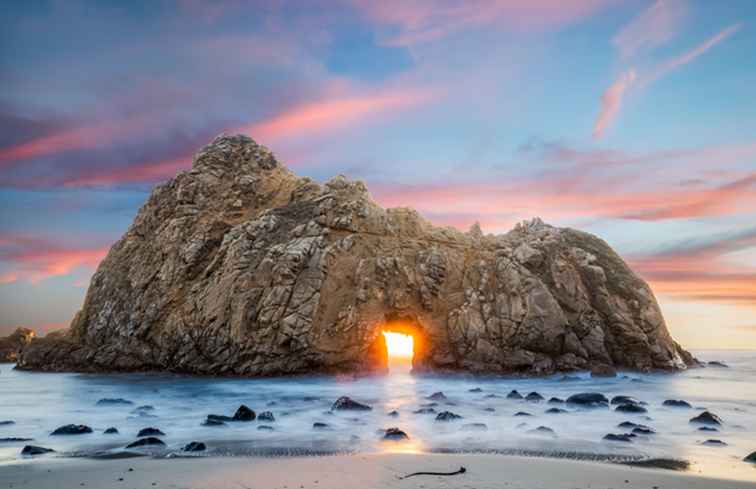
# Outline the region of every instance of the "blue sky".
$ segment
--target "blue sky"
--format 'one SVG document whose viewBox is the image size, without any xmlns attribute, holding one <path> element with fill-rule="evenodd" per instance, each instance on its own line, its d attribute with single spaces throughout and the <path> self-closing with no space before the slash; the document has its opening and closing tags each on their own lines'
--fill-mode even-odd
<svg viewBox="0 0 756 489">
<path fill-rule="evenodd" d="M 756 62 L 756 4 L 750 1 L 636 0 L 551 0 L 391 1 L 220 1 L 85 2 L 76 0 L 11 2 L 0 15 L 0 334 L 22 325 L 45 331 L 65 326 L 81 304 L 90 275 L 109 246 L 123 234 L 153 185 L 190 166 L 192 154 L 220 132 L 244 132 L 272 149 L 293 171 L 323 181 L 338 173 L 365 180 L 375 199 L 385 206 L 413 206 L 433 222 L 465 229 L 478 220 L 486 233 L 507 232 L 517 221 L 538 215 L 551 224 L 578 227 L 603 236 L 653 285 L 673 334 L 686 346 L 756 347 Z"/>
</svg>

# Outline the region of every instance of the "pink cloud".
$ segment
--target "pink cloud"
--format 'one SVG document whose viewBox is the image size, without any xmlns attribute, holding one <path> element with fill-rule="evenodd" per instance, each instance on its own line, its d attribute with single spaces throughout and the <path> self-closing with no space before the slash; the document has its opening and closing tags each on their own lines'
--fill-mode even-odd
<svg viewBox="0 0 756 489">
<path fill-rule="evenodd" d="M 129 183 L 156 182 L 174 177 L 176 173 L 191 166 L 192 157 L 189 155 L 179 158 L 143 163 L 122 168 L 117 168 L 94 171 L 85 175 L 77 176 L 66 181 L 63 186 L 70 187 L 93 186 L 104 186 Z"/>
<path fill-rule="evenodd" d="M 593 137 L 597 139 L 601 138 L 605 131 L 616 118 L 621 107 L 623 98 L 635 81 L 636 77 L 635 71 L 631 70 L 621 74 L 613 84 L 609 86 L 602 96 L 600 111 L 594 126 L 593 133 Z"/>
<path fill-rule="evenodd" d="M 678 31 L 685 17 L 687 8 L 684 0 L 658 0 L 619 31 L 612 40 L 613 44 L 617 47 L 622 58 L 629 58 L 643 51 L 647 51 L 657 47 L 669 41 Z"/>
<path fill-rule="evenodd" d="M 294 137 L 347 127 L 378 115 L 407 109 L 428 102 L 436 96 L 436 92 L 430 91 L 406 90 L 373 95 L 351 96 L 324 100 L 300 105 L 277 115 L 268 120 L 240 127 L 234 130 L 248 135 L 263 143 L 285 137 Z"/>
<path fill-rule="evenodd" d="M 67 275 L 79 267 L 95 269 L 108 252 L 109 247 L 105 246 L 97 247 L 83 247 L 79 248 L 67 247 L 47 241 L 38 239 L 12 235 L 0 236 L 0 261 L 5 263 L 12 269 L 4 275 L 16 281 L 25 279 L 35 284 L 50 277 Z"/>
</svg>

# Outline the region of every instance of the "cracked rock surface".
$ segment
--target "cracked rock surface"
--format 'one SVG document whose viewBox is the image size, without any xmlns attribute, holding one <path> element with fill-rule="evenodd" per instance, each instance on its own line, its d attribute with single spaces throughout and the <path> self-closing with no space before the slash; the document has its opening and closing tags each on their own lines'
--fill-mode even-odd
<svg viewBox="0 0 756 489">
<path fill-rule="evenodd" d="M 124 236 L 115 243 L 93 277 L 83 305 L 66 333 L 33 340 L 19 355 L 18 368 L 57 371 L 121 371 L 164 370 L 199 374 L 255 376 L 320 372 L 366 372 L 384 369 L 382 326 L 393 319 L 411 322 L 422 339 L 422 349 L 415 352 L 414 370 L 541 374 L 606 366 L 644 371 L 683 369 L 695 360 L 671 338 L 652 291 L 603 240 L 584 232 L 547 225 L 538 218 L 522 223 L 504 235 L 484 235 L 477 225 L 467 232 L 433 226 L 410 208 L 383 209 L 372 200 L 364 184 L 339 175 L 323 185 L 289 172 L 269 150 L 245 136 L 221 135 L 195 156 L 192 169 L 155 188 Z"/>
</svg>

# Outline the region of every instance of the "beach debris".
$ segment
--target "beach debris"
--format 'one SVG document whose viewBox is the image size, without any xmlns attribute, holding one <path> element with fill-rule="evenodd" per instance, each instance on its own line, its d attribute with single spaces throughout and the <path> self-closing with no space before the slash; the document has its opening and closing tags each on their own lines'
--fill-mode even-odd
<svg viewBox="0 0 756 489">
<path fill-rule="evenodd" d="M 690 423 L 695 423 L 711 425 L 722 425 L 722 419 L 718 416 L 708 411 L 705 411 L 699 415 L 694 417 L 689 420 Z"/>
<path fill-rule="evenodd" d="M 27 445 L 22 448 L 21 454 L 27 456 L 32 456 L 55 452 L 55 450 L 48 448 L 37 446 Z"/>
<path fill-rule="evenodd" d="M 141 438 L 127 445 L 126 448 L 134 448 L 148 446 L 165 446 L 164 442 L 158 438 L 154 437 L 144 437 L 146 438 Z"/>
<path fill-rule="evenodd" d="M 256 416 L 255 412 L 251 409 L 245 405 L 241 405 L 235 413 L 233 417 L 233 421 L 238 421 L 247 422 L 255 420 Z"/>
<path fill-rule="evenodd" d="M 189 443 L 183 448 L 183 451 L 188 452 L 194 452 L 205 451 L 206 447 L 205 443 L 201 442 L 193 441 Z"/>
<path fill-rule="evenodd" d="M 425 475 L 438 476 L 451 476 L 463 474 L 466 472 L 466 468 L 463 465 L 459 470 L 452 472 L 418 472 L 412 473 L 402 477 L 399 477 L 400 480 L 415 476 Z"/>
<path fill-rule="evenodd" d="M 165 436 L 165 432 L 164 434 L 160 429 L 153 427 L 146 427 L 148 428 L 144 428 L 139 431 L 137 437 L 139 438 L 143 437 L 156 436 Z"/>
<path fill-rule="evenodd" d="M 370 406 L 356 401 L 347 396 L 342 396 L 335 401 L 330 410 L 346 410 L 367 411 L 372 410 L 372 407 Z"/>
<path fill-rule="evenodd" d="M 461 419 L 463 417 L 450 411 L 443 411 L 436 416 L 435 421 L 440 422 L 444 422 L 455 421 Z"/>
<path fill-rule="evenodd" d="M 667 399 L 669 400 L 665 400 L 662 404 L 663 406 L 681 408 L 692 408 L 691 404 L 684 400 L 672 399 Z"/>
<path fill-rule="evenodd" d="M 51 433 L 51 436 L 64 435 L 78 435 L 91 433 L 94 431 L 90 427 L 85 425 L 81 425 L 69 424 L 70 425 L 65 425 L 58 428 Z"/>
<path fill-rule="evenodd" d="M 690 462 L 684 460 L 661 458 L 648 458 L 650 459 L 632 460 L 628 460 L 617 462 L 624 465 L 641 467 L 662 469 L 678 471 L 686 471 L 690 466 Z"/>
</svg>

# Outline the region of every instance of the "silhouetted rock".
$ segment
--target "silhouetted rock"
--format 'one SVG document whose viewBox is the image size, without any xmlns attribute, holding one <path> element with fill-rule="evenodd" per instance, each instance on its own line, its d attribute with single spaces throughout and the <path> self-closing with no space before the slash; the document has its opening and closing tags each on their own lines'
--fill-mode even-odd
<svg viewBox="0 0 756 489">
<path fill-rule="evenodd" d="M 627 403 L 625 404 L 621 404 L 616 407 L 615 411 L 619 412 L 628 413 L 646 413 L 647 409 L 640 405 L 631 403 Z"/>
<path fill-rule="evenodd" d="M 88 434 L 93 432 L 92 428 L 86 425 L 82 425 L 68 424 L 70 425 L 65 425 L 58 428 L 51 433 L 51 436 L 66 435 L 75 435 Z"/>
<path fill-rule="evenodd" d="M 522 411 L 519 411 L 517 412 L 513 415 L 517 417 L 522 416 L 534 416 L 530 413 Z"/>
<path fill-rule="evenodd" d="M 611 433 L 604 436 L 603 439 L 608 441 L 625 442 L 631 442 L 634 435 L 630 434 L 615 434 Z"/>
<path fill-rule="evenodd" d="M 710 361 L 706 363 L 708 364 L 707 365 L 711 367 L 725 368 L 729 368 L 730 367 L 723 362 L 719 361 Z"/>
<path fill-rule="evenodd" d="M 481 390 L 483 389 L 475 387 L 477 388 L 472 388 L 468 390 L 468 392 L 475 393 L 479 393 L 483 391 Z"/>
<path fill-rule="evenodd" d="M 274 427 L 267 425 L 259 425 L 257 428 L 258 431 L 273 431 L 275 430 Z"/>
<path fill-rule="evenodd" d="M 275 417 L 272 412 L 268 411 L 265 411 L 260 413 L 257 417 L 258 421 L 267 422 L 275 422 Z"/>
<path fill-rule="evenodd" d="M 506 397 L 509 399 L 523 399 L 523 396 L 516 390 L 512 390 Z"/>
<path fill-rule="evenodd" d="M 743 461 L 751 463 L 756 463 L 756 451 L 755 451 L 753 452 L 752 452 L 743 459 Z"/>
<path fill-rule="evenodd" d="M 672 399 L 668 400 L 665 400 L 662 404 L 663 406 L 681 408 L 691 408 L 692 406 L 687 401 L 683 400 L 677 400 Z"/>
<path fill-rule="evenodd" d="M 164 442 L 158 438 L 154 437 L 144 437 L 146 438 L 141 438 L 127 445 L 126 448 L 134 448 L 150 446 L 165 446 Z"/>
<path fill-rule="evenodd" d="M 35 334 L 33 330 L 26 328 L 17 328 L 12 334 L 6 337 L 0 337 L 0 363 L 7 362 L 16 362 L 19 352 L 35 338 Z"/>
<path fill-rule="evenodd" d="M 537 426 L 539 427 L 529 430 L 528 429 L 528 433 L 534 434 L 543 435 L 555 436 L 556 434 L 553 429 L 545 426 Z"/>
<path fill-rule="evenodd" d="M 599 407 L 608 405 L 609 400 L 602 394 L 598 393 L 580 393 L 569 396 L 566 401 L 569 404 L 574 404 L 587 407 Z"/>
<path fill-rule="evenodd" d="M 48 448 L 38 446 L 28 445 L 23 447 L 21 454 L 27 456 L 32 456 L 55 452 L 55 450 Z"/>
<path fill-rule="evenodd" d="M 412 412 L 414 413 L 412 414 L 435 414 L 436 412 L 437 411 L 433 408 L 421 408 Z"/>
<path fill-rule="evenodd" d="M 216 418 L 212 418 L 208 416 L 202 424 L 204 426 L 214 427 L 221 426 L 226 426 L 225 422 L 220 420 Z"/>
<path fill-rule="evenodd" d="M 183 447 L 183 451 L 188 452 L 194 452 L 205 451 L 206 447 L 205 443 L 201 442 L 193 441 Z"/>
<path fill-rule="evenodd" d="M 620 396 L 614 396 L 611 400 L 610 404 L 613 405 L 624 404 L 628 403 L 635 404 L 640 404 L 640 402 L 636 399 L 632 397 L 623 395 L 618 395 Z"/>
<path fill-rule="evenodd" d="M 15 421 L 11 420 L 3 420 L 1 421 L 0 422 L 0 426 L 6 426 L 15 424 Z"/>
<path fill-rule="evenodd" d="M 711 446 L 725 446 L 728 444 L 723 441 L 718 439 L 708 439 L 701 443 L 704 445 Z"/>
<path fill-rule="evenodd" d="M 699 415 L 694 417 L 689 420 L 690 423 L 694 423 L 712 425 L 722 425 L 722 420 L 718 416 L 708 411 L 705 411 Z"/>
<path fill-rule="evenodd" d="M 249 422 L 255 420 L 256 416 L 254 411 L 245 405 L 241 405 L 235 413 L 233 417 L 233 421 Z"/>
<path fill-rule="evenodd" d="M 543 396 L 536 392 L 532 392 L 525 396 L 525 400 L 532 402 L 539 402 L 545 400 Z"/>
<path fill-rule="evenodd" d="M 138 438 L 152 436 L 165 436 L 165 433 L 158 429 L 153 427 L 149 427 L 142 429 L 139 431 L 137 436 Z"/>
<path fill-rule="evenodd" d="M 319 422 L 314 422 L 312 427 L 316 430 L 329 430 L 332 428 L 327 423 Z"/>
<path fill-rule="evenodd" d="M 447 400 L 447 398 L 443 392 L 439 391 L 440 392 L 436 392 L 429 396 L 427 398 L 431 400 L 438 401 L 442 401 Z"/>
<path fill-rule="evenodd" d="M 563 404 L 565 401 L 563 399 L 555 397 L 551 397 L 548 401 L 549 404 Z"/>
<path fill-rule="evenodd" d="M 698 431 L 712 432 L 716 432 L 720 431 L 716 428 L 711 426 L 702 426 L 698 428 Z"/>
<path fill-rule="evenodd" d="M 349 397 L 345 396 L 342 396 L 334 402 L 330 410 L 348 410 L 365 411 L 372 410 L 371 406 L 355 401 Z"/>
<path fill-rule="evenodd" d="M 656 431 L 650 428 L 641 426 L 638 426 L 632 429 L 632 433 L 640 435 L 649 435 L 656 434 Z"/>
<path fill-rule="evenodd" d="M 463 418 L 461 416 L 449 411 L 443 411 L 436 416 L 435 421 L 445 422 L 458 420 Z"/>
<path fill-rule="evenodd" d="M 410 438 L 405 432 L 400 429 L 395 427 L 391 427 L 386 430 L 383 436 L 384 441 L 385 440 L 397 441 L 406 440 Z"/>
<path fill-rule="evenodd" d="M 568 411 L 564 409 L 560 408 L 553 407 L 546 410 L 545 413 L 550 414 L 556 414 L 567 413 Z"/>
<path fill-rule="evenodd" d="M 119 432 L 117 428 L 113 427 L 110 427 L 103 431 L 104 434 L 118 434 Z"/>
<path fill-rule="evenodd" d="M 399 416 L 399 412 L 395 410 L 390 411 L 392 412 L 387 413 L 387 416 L 394 417 L 394 418 Z"/>
<path fill-rule="evenodd" d="M 363 183 L 338 176 L 323 184 L 296 175 L 280 164 L 271 151 L 244 135 L 221 135 L 197 153 L 190 169 L 155 188 L 122 238 L 112 246 L 91 280 L 82 309 L 74 317 L 69 331 L 56 337 L 35 339 L 21 349 L 17 365 L 22 369 L 97 371 L 167 370 L 201 374 L 260 376 L 318 373 L 384 371 L 387 364 L 385 341 L 379 330 L 390 315 L 422 324 L 423 348 L 415 352 L 412 369 L 419 371 L 549 374 L 559 371 L 626 369 L 645 371 L 683 369 L 693 358 L 671 338 L 651 289 L 606 242 L 585 232 L 551 226 L 536 218 L 519 224 L 506 234 L 484 236 L 478 225 L 466 233 L 447 227 L 436 227 L 411 208 L 380 208 Z"/>
<path fill-rule="evenodd" d="M 22 442 L 31 441 L 34 439 L 30 438 L 12 437 L 8 437 L 6 438 L 0 438 L 0 443 L 11 443 Z"/>
</svg>

